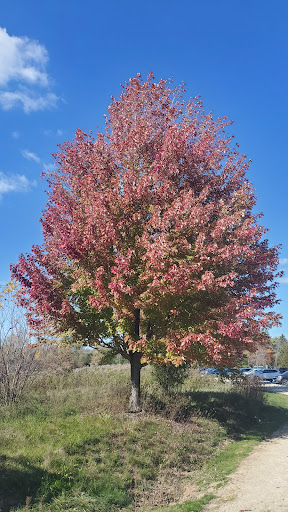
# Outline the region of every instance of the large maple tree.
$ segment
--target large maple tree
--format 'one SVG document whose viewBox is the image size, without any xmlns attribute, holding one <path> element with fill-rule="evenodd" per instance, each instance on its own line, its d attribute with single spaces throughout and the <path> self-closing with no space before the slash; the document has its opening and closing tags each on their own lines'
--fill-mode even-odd
<svg viewBox="0 0 288 512">
<path fill-rule="evenodd" d="M 41 220 L 44 239 L 43 246 L 33 246 L 30 254 L 20 256 L 17 265 L 11 265 L 12 276 L 21 284 L 21 304 L 27 308 L 30 326 L 39 336 L 48 322 L 56 338 L 61 335 L 68 342 L 80 341 L 89 346 L 108 345 L 131 362 L 131 411 L 140 409 L 140 369 L 147 361 L 156 364 L 194 362 L 212 365 L 228 365 L 239 359 L 245 349 L 253 350 L 262 339 L 264 331 L 280 320 L 271 309 L 277 301 L 275 294 L 275 279 L 277 275 L 278 247 L 270 248 L 263 238 L 265 231 L 254 211 L 256 198 L 246 175 L 250 162 L 234 148 L 228 132 L 229 121 L 225 118 L 213 119 L 211 113 L 206 114 L 199 98 L 183 101 L 183 85 L 173 88 L 170 82 L 162 80 L 156 84 L 151 72 L 145 82 L 139 74 L 125 85 L 119 100 L 112 98 L 106 119 L 106 129 L 94 138 L 77 129 L 75 140 L 63 144 L 55 157 L 55 168 L 45 175 L 50 187 L 48 201 Z"/>
</svg>

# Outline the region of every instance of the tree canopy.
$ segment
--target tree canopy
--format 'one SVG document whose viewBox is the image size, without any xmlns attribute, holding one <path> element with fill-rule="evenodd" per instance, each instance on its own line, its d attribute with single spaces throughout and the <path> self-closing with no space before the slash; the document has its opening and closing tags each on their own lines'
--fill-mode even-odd
<svg viewBox="0 0 288 512">
<path fill-rule="evenodd" d="M 183 101 L 184 85 L 175 88 L 165 80 L 155 83 L 151 72 L 145 82 L 139 74 L 125 85 L 119 100 L 112 98 L 106 118 L 106 130 L 95 137 L 77 130 L 75 139 L 60 146 L 55 158 L 55 167 L 45 175 L 49 184 L 48 201 L 41 220 L 44 240 L 43 245 L 33 246 L 30 254 L 20 256 L 17 264 L 11 266 L 12 275 L 21 285 L 20 301 L 27 309 L 30 326 L 40 337 L 43 325 L 48 323 L 56 337 L 60 332 L 68 342 L 81 340 L 85 345 L 107 345 L 131 360 L 136 357 L 140 367 L 147 362 L 179 364 L 196 361 L 205 364 L 227 365 L 238 359 L 245 348 L 251 350 L 263 339 L 263 331 L 279 322 L 279 317 L 272 310 L 276 302 L 275 281 L 277 275 L 278 247 L 270 247 L 263 237 L 265 231 L 254 211 L 256 198 L 246 175 L 250 162 L 233 147 L 226 118 L 213 119 L 211 112 L 206 114 L 200 98 Z"/>
</svg>

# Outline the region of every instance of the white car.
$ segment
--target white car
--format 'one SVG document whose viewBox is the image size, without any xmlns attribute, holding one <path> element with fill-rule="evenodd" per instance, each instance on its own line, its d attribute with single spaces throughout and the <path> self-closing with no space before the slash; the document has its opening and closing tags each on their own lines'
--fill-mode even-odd
<svg viewBox="0 0 288 512">
<path fill-rule="evenodd" d="M 257 377 L 262 380 L 273 382 L 280 373 L 281 372 L 277 369 L 265 368 L 262 369 L 253 369 L 250 371 L 246 373 L 246 377 Z"/>
</svg>

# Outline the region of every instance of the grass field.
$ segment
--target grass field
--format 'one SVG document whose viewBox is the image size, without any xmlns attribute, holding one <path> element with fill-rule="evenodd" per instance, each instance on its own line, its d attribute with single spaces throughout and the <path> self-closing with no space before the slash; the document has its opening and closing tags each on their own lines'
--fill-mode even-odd
<svg viewBox="0 0 288 512">
<path fill-rule="evenodd" d="M 1 408 L 0 426 L 0 509 L 4 512 L 15 510 L 89 512 L 138 511 L 200 512 L 213 495 L 213 485 L 220 484 L 257 442 L 269 435 L 288 419 L 288 398 L 270 394 L 263 399 L 262 391 L 252 386 L 240 386 L 236 388 L 214 379 L 201 378 L 198 372 L 191 372 L 181 389 L 167 394 L 160 389 L 150 368 L 143 369 L 143 396 L 144 412 L 133 415 L 126 413 L 129 388 L 129 368 L 125 365 L 75 371 L 60 375 L 40 376 L 29 388 L 19 403 Z"/>
</svg>

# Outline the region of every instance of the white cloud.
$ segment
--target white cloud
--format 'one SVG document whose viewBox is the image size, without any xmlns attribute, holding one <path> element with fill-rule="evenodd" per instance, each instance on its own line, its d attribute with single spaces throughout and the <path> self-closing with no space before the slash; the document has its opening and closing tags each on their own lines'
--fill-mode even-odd
<svg viewBox="0 0 288 512">
<path fill-rule="evenodd" d="M 48 86 L 48 77 L 45 69 L 48 61 L 48 53 L 45 47 L 41 45 L 36 41 L 31 40 L 26 37 L 22 37 L 10 36 L 7 32 L 5 28 L 0 28 L 0 86 L 6 86 L 12 80 L 33 84 L 39 84 L 43 86 Z"/>
<path fill-rule="evenodd" d="M 27 113 L 32 111 L 49 109 L 55 107 L 58 100 L 57 96 L 49 91 L 51 84 L 51 80 L 47 73 L 46 68 L 49 57 L 46 48 L 38 42 L 25 37 L 10 36 L 5 28 L 0 28 L 0 105 L 5 111 L 20 106 Z M 45 88 L 46 92 L 42 93 Z"/>
<path fill-rule="evenodd" d="M 15 192 L 27 192 L 31 187 L 36 185 L 36 181 L 30 182 L 26 176 L 17 174 L 10 174 L 10 175 L 0 172 L 0 198 L 4 193 Z"/>
<path fill-rule="evenodd" d="M 38 95 L 31 91 L 25 88 L 14 91 L 0 91 L 0 106 L 5 110 L 10 110 L 15 107 L 19 106 L 23 109 L 25 113 L 29 113 L 33 111 L 38 111 L 49 110 L 56 107 L 58 98 L 54 93 L 48 93 L 44 95 Z"/>
<path fill-rule="evenodd" d="M 18 139 L 20 135 L 18 131 L 14 130 L 16 131 L 11 132 L 13 133 L 11 134 L 14 139 Z"/>
<path fill-rule="evenodd" d="M 284 265 L 288 264 L 288 258 L 281 258 L 279 259 L 279 263 L 280 265 Z"/>
<path fill-rule="evenodd" d="M 40 157 L 34 153 L 30 151 L 26 150 L 23 150 L 22 153 L 22 155 L 25 159 L 34 161 L 36 163 L 40 163 L 41 161 Z"/>
</svg>

